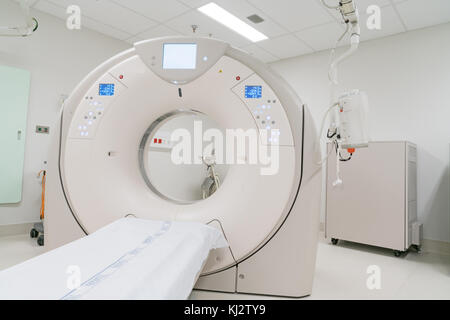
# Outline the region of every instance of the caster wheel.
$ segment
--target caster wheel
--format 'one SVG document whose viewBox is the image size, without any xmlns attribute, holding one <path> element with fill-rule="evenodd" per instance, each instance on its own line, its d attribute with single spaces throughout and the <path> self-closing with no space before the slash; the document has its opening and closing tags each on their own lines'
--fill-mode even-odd
<svg viewBox="0 0 450 320">
<path fill-rule="evenodd" d="M 37 242 L 39 246 L 44 246 L 44 235 L 40 235 L 37 239 Z"/>
<path fill-rule="evenodd" d="M 339 240 L 340 239 L 332 238 L 331 241 L 333 245 L 337 245 Z"/>
<path fill-rule="evenodd" d="M 396 250 L 394 250 L 394 253 L 395 257 L 400 257 L 402 253 L 403 252 Z"/>
<path fill-rule="evenodd" d="M 36 229 L 32 228 L 34 229 L 31 229 L 30 233 L 30 237 L 33 238 L 37 238 L 39 234 L 39 233 Z"/>
<path fill-rule="evenodd" d="M 421 247 L 418 245 L 414 245 L 412 246 L 417 253 L 420 253 L 421 251 Z"/>
</svg>

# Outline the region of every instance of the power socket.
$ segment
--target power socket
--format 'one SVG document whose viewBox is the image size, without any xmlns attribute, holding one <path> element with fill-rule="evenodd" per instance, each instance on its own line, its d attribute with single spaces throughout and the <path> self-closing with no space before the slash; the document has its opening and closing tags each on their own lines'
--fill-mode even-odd
<svg viewBox="0 0 450 320">
<path fill-rule="evenodd" d="M 36 133 L 49 134 L 49 132 L 50 128 L 47 126 L 43 126 L 37 125 L 36 128 Z"/>
</svg>

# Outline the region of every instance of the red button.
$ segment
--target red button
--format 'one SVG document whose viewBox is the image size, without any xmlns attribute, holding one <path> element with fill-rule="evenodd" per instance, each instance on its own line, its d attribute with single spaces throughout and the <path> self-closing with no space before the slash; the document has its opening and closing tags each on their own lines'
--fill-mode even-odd
<svg viewBox="0 0 450 320">
<path fill-rule="evenodd" d="M 241 79 L 240 76 L 237 76 L 236 79 L 238 81 Z"/>
<path fill-rule="evenodd" d="M 154 138 L 154 141 L 152 142 L 157 143 L 158 139 Z"/>
<path fill-rule="evenodd" d="M 162 139 L 159 139 L 158 142 L 160 145 L 162 143 Z"/>
</svg>

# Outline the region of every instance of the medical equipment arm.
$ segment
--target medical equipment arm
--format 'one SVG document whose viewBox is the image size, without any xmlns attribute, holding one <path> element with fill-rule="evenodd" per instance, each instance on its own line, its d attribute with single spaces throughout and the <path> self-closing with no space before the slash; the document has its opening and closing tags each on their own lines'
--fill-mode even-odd
<svg viewBox="0 0 450 320">
<path fill-rule="evenodd" d="M 330 83 L 331 96 L 330 94 L 331 106 L 327 111 L 322 122 L 322 126 L 324 125 L 331 110 L 330 124 L 326 136 L 333 144 L 336 150 L 337 161 L 336 166 L 337 177 L 334 186 L 342 184 L 342 180 L 340 177 L 340 161 L 349 161 L 354 153 L 356 148 L 367 147 L 368 143 L 367 124 L 367 112 L 368 108 L 367 97 L 364 92 L 356 90 L 338 95 L 336 94 L 338 83 L 338 65 L 355 53 L 359 46 L 360 40 L 360 34 L 359 15 L 354 0 L 342 0 L 335 6 L 331 6 L 322 0 L 323 5 L 330 9 L 339 10 L 346 25 L 346 30 L 342 36 L 338 39 L 335 46 L 332 50 L 330 66 L 328 74 Z M 335 51 L 339 43 L 349 31 L 351 32 L 350 39 L 350 46 L 343 54 L 338 57 L 334 58 Z M 320 162 L 323 163 L 327 159 L 328 155 Z M 323 132 L 323 126 L 320 132 L 321 136 Z"/>
<path fill-rule="evenodd" d="M 17 37 L 25 37 L 29 36 L 35 32 L 38 28 L 38 22 L 36 18 L 31 16 L 29 10 L 29 6 L 26 0 L 20 0 L 20 5 L 26 19 L 26 25 L 24 26 L 7 27 L 0 26 L 0 36 Z"/>
</svg>

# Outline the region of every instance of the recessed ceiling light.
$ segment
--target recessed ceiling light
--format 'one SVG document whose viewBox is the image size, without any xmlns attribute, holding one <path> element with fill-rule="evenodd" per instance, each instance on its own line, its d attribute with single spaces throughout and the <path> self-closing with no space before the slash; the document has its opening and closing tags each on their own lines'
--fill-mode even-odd
<svg viewBox="0 0 450 320">
<path fill-rule="evenodd" d="M 243 36 L 253 42 L 257 42 L 263 40 L 268 39 L 268 37 L 254 28 L 238 18 L 213 2 L 212 2 L 198 8 L 199 11 Z"/>
</svg>

